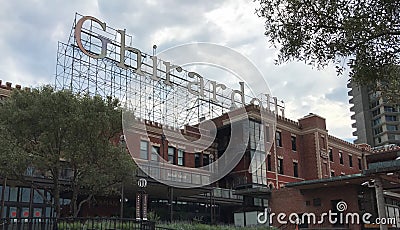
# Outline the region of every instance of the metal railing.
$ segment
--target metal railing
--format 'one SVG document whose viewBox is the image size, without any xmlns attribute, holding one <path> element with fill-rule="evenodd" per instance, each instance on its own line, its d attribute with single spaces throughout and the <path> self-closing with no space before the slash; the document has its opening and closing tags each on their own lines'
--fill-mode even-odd
<svg viewBox="0 0 400 230">
<path fill-rule="evenodd" d="M 142 221 L 134 219 L 120 218 L 52 218 L 4 218 L 0 220 L 0 226 L 1 230 L 173 230 L 167 228 L 157 227 L 155 222 L 149 221 Z"/>
</svg>

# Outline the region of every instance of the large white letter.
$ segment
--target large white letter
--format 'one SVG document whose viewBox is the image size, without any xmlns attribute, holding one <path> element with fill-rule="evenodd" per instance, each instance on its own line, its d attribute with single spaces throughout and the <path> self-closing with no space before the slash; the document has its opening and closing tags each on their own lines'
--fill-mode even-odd
<svg viewBox="0 0 400 230">
<path fill-rule="evenodd" d="M 166 79 L 164 81 L 165 84 L 171 86 L 172 86 L 172 84 L 170 80 L 170 73 L 171 69 L 175 69 L 179 72 L 182 72 L 182 67 L 176 65 L 172 65 L 172 67 L 170 62 L 163 61 L 163 63 L 166 67 Z"/>
<path fill-rule="evenodd" d="M 241 102 L 244 107 L 245 103 L 244 88 L 244 82 L 239 82 L 240 86 L 241 86 L 241 90 L 240 91 L 238 90 L 233 90 L 231 94 L 231 100 L 232 106 L 235 106 L 236 108 L 235 98 L 235 94 L 239 94 L 241 97 Z"/>
<path fill-rule="evenodd" d="M 204 95 L 204 81 L 202 76 L 197 73 L 193 72 L 189 72 L 188 75 L 191 78 L 195 78 L 196 76 L 199 80 L 200 81 L 190 82 L 188 83 L 187 87 L 188 91 L 194 95 L 203 97 Z M 197 87 L 198 91 L 194 91 L 192 88 L 192 85 L 197 85 Z"/>
<path fill-rule="evenodd" d="M 213 87 L 212 91 L 213 97 L 210 99 L 214 101 L 214 102 L 218 102 L 217 97 L 216 99 L 217 88 L 219 87 L 223 90 L 227 89 L 225 88 L 227 87 L 223 84 L 217 84 L 216 81 L 210 81 L 210 85 L 214 86 Z"/>
<path fill-rule="evenodd" d="M 105 30 L 106 32 L 106 23 L 101 22 L 101 21 L 94 17 L 90 16 L 83 16 L 77 23 L 75 27 L 75 31 L 74 34 L 77 44 L 81 51 L 90 57 L 97 59 L 106 57 L 107 51 L 107 44 L 111 42 L 110 40 L 104 37 L 99 36 L 98 39 L 100 39 L 102 44 L 101 53 L 98 55 L 91 53 L 84 48 L 82 43 L 81 36 L 82 29 L 83 23 L 87 20 L 91 20 L 96 22 L 100 25 L 104 32 Z"/>
<path fill-rule="evenodd" d="M 157 56 L 152 56 L 151 58 L 153 62 L 153 71 L 151 79 L 156 81 L 160 80 L 160 77 L 157 76 Z"/>
<path fill-rule="evenodd" d="M 137 59 L 136 61 L 137 63 L 135 72 L 140 75 L 143 75 L 143 73 L 141 70 L 142 59 L 142 54 L 140 50 L 132 47 L 126 47 L 125 44 L 125 30 L 117 30 L 117 32 L 121 34 L 121 38 L 120 57 L 120 61 L 118 64 L 118 66 L 122 68 L 127 69 L 127 67 L 125 64 L 125 50 L 130 51 L 136 54 L 137 55 Z"/>
</svg>

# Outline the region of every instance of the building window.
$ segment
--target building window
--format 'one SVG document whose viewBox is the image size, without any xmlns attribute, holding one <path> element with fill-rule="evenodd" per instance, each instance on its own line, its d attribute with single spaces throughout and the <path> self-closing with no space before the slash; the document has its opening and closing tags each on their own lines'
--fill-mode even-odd
<svg viewBox="0 0 400 230">
<path fill-rule="evenodd" d="M 252 177 L 252 183 L 255 184 L 260 184 L 267 185 L 266 170 L 265 153 L 261 151 L 251 151 L 251 158 L 255 163 L 251 165 Z"/>
<path fill-rule="evenodd" d="M 381 122 L 381 118 L 380 117 L 375 119 L 374 119 L 372 123 L 373 126 L 379 125 Z"/>
<path fill-rule="evenodd" d="M 265 148 L 264 143 L 264 132 L 263 125 L 257 122 L 250 120 L 249 123 L 249 135 L 250 149 L 255 150 L 259 150 L 264 151 Z"/>
<path fill-rule="evenodd" d="M 201 157 L 201 154 L 200 153 L 196 153 L 194 154 L 195 162 L 195 167 L 197 168 L 201 167 L 201 159 L 200 161 Z"/>
<path fill-rule="evenodd" d="M 398 129 L 396 125 L 387 125 L 386 127 L 388 131 L 397 131 Z"/>
<path fill-rule="evenodd" d="M 293 162 L 293 167 L 294 177 L 298 177 L 299 176 L 298 173 L 298 163 L 297 162 Z"/>
<path fill-rule="evenodd" d="M 140 144 L 140 158 L 146 160 L 148 160 L 148 142 L 146 141 L 141 141 Z"/>
<path fill-rule="evenodd" d="M 339 152 L 339 156 L 340 164 L 344 165 L 342 164 L 344 164 L 343 159 L 343 153 L 341 152 Z"/>
<path fill-rule="evenodd" d="M 203 154 L 203 167 L 207 165 L 209 165 L 210 158 L 208 154 Z"/>
<path fill-rule="evenodd" d="M 270 139 L 272 135 L 270 134 L 270 130 L 269 126 L 266 126 L 265 129 L 265 136 L 266 134 L 265 138 L 268 143 L 270 143 L 273 141 L 271 140 Z"/>
<path fill-rule="evenodd" d="M 30 202 L 30 195 L 31 191 L 30 188 L 20 188 L 20 197 L 19 201 L 22 202 Z"/>
<path fill-rule="evenodd" d="M 45 199 L 43 198 L 41 194 L 44 194 L 44 190 L 43 189 L 37 190 L 35 188 L 33 196 L 33 202 L 36 203 L 42 204 L 43 203 Z M 68 199 L 63 199 L 67 206 L 68 205 L 70 204 L 70 200 Z M 49 197 L 46 198 L 49 200 L 51 200 L 51 198 Z M 49 193 L 46 194 L 49 195 Z"/>
<path fill-rule="evenodd" d="M 168 163 L 172 164 L 176 164 L 175 159 L 175 148 L 173 147 L 168 147 Z"/>
<path fill-rule="evenodd" d="M 353 155 L 348 155 L 349 161 L 349 166 L 352 167 L 353 167 L 352 156 Z"/>
<path fill-rule="evenodd" d="M 372 116 L 374 117 L 379 115 L 380 113 L 380 109 L 379 108 L 377 109 L 372 111 Z"/>
<path fill-rule="evenodd" d="M 331 171 L 330 175 L 332 176 L 330 177 L 335 177 L 335 172 L 333 171 Z"/>
<path fill-rule="evenodd" d="M 315 207 L 321 206 L 321 199 L 320 198 L 317 198 L 313 199 L 313 206 L 317 206 Z"/>
<path fill-rule="evenodd" d="M 295 151 L 297 150 L 296 143 L 296 136 L 291 136 L 291 140 L 292 150 Z"/>
<path fill-rule="evenodd" d="M 362 170 L 362 162 L 360 158 L 358 158 L 358 169 L 361 170 Z"/>
<path fill-rule="evenodd" d="M 9 194 L 9 201 L 12 202 L 17 202 L 18 194 L 18 187 L 10 187 Z"/>
<path fill-rule="evenodd" d="M 374 135 L 376 135 L 383 132 L 383 131 L 382 127 L 377 127 L 379 128 L 375 128 L 373 129 Z"/>
<path fill-rule="evenodd" d="M 326 143 L 325 138 L 326 137 L 322 136 L 320 138 L 320 146 L 322 149 L 326 149 Z"/>
<path fill-rule="evenodd" d="M 280 174 L 284 174 L 283 165 L 283 159 L 279 158 L 278 161 L 278 173 Z"/>
<path fill-rule="evenodd" d="M 276 131 L 276 144 L 278 147 L 282 147 L 282 145 L 281 132 L 280 131 Z"/>
<path fill-rule="evenodd" d="M 178 149 L 178 164 L 179 166 L 183 166 L 184 164 L 184 151 L 182 149 Z"/>
<path fill-rule="evenodd" d="M 388 140 L 396 140 L 396 135 L 392 134 L 388 134 Z"/>
<path fill-rule="evenodd" d="M 392 121 L 396 121 L 396 119 L 397 121 L 396 116 L 392 115 L 386 115 L 385 118 L 386 121 L 391 122 Z"/>
<path fill-rule="evenodd" d="M 394 107 L 390 106 L 384 106 L 384 111 L 387 112 L 396 112 L 396 109 Z"/>
<path fill-rule="evenodd" d="M 268 155 L 267 158 L 267 167 L 268 171 L 272 171 L 272 168 L 271 155 Z"/>
<path fill-rule="evenodd" d="M 153 146 L 152 148 L 151 157 L 151 161 L 158 161 L 158 160 L 160 153 L 160 147 L 158 146 Z"/>
<path fill-rule="evenodd" d="M 334 161 L 333 158 L 333 150 L 331 147 L 329 150 L 329 159 L 332 163 Z"/>
</svg>

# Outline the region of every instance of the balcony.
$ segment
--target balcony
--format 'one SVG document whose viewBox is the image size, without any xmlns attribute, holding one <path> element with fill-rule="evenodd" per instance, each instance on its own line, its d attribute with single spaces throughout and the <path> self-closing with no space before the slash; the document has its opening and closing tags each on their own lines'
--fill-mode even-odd
<svg viewBox="0 0 400 230">
<path fill-rule="evenodd" d="M 181 187 L 197 187 L 210 184 L 211 172 L 201 169 L 195 168 L 181 167 L 166 163 L 164 164 L 161 163 L 148 161 L 146 164 L 141 163 L 139 168 L 137 170 L 136 175 L 139 177 L 152 178 L 158 181 L 163 182 Z"/>
<path fill-rule="evenodd" d="M 213 194 L 215 198 L 231 199 L 238 200 L 243 200 L 243 196 L 239 195 L 235 195 L 236 191 L 231 189 L 218 188 L 214 188 L 213 190 Z"/>
<path fill-rule="evenodd" d="M 351 90 L 349 91 L 348 92 L 348 96 L 353 96 L 353 91 Z"/>
</svg>

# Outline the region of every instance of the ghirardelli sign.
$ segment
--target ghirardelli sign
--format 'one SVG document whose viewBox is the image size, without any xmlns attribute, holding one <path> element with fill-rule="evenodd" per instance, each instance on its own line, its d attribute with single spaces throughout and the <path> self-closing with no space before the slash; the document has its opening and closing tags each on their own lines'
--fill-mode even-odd
<svg viewBox="0 0 400 230">
<path fill-rule="evenodd" d="M 74 37 L 73 52 L 79 53 L 79 59 L 74 61 L 81 64 L 78 69 L 77 77 L 84 75 L 84 82 L 88 82 L 85 89 L 91 89 L 106 85 L 108 78 L 120 78 L 119 88 L 127 87 L 125 102 L 134 106 L 127 106 L 123 115 L 123 126 L 126 143 L 130 153 L 138 166 L 148 175 L 159 182 L 172 186 L 185 188 L 205 186 L 214 183 L 232 171 L 246 152 L 249 142 L 253 149 L 249 171 L 259 183 L 266 184 L 265 158 L 273 143 L 278 103 L 277 98 L 272 97 L 267 84 L 259 70 L 245 57 L 236 51 L 224 46 L 208 43 L 195 43 L 180 45 L 152 55 L 142 52 L 139 48 L 127 43 L 129 36 L 123 29 L 113 29 L 97 18 L 90 16 L 82 16 L 76 22 L 73 33 Z M 196 71 L 186 70 L 192 65 L 199 65 L 209 67 L 216 67 L 231 74 L 222 81 L 212 80 L 204 77 Z M 218 128 L 230 126 L 229 131 L 223 138 L 228 139 L 223 151 L 217 148 L 218 144 L 216 138 Z M 202 165 L 187 166 L 187 158 L 198 158 L 201 154 Z M 102 75 L 102 82 L 97 81 L 98 75 Z M 86 68 L 84 73 L 78 71 L 83 67 Z M 217 122 L 213 122 L 214 118 L 222 118 Z M 110 85 L 117 83 L 111 80 Z M 249 114 L 249 106 L 253 109 Z M 94 85 L 88 84 L 94 81 Z"/>
<path fill-rule="evenodd" d="M 142 70 L 142 62 L 141 57 L 144 55 L 141 50 L 135 47 L 130 47 L 125 44 L 126 31 L 121 29 L 117 30 L 120 36 L 119 46 L 113 39 L 107 37 L 92 35 L 95 37 L 101 42 L 101 53 L 95 53 L 86 49 L 82 43 L 81 37 L 83 24 L 88 21 L 92 21 L 102 28 L 103 31 L 107 31 L 107 24 L 92 16 L 83 16 L 76 24 L 74 34 L 77 45 L 82 52 L 88 56 L 95 59 L 101 59 L 107 57 L 107 46 L 118 46 L 119 52 L 118 67 L 125 69 L 130 68 L 134 69 L 136 74 L 141 75 L 146 75 L 155 81 L 162 81 L 164 84 L 172 87 L 174 82 L 172 78 L 171 71 L 173 70 L 181 73 L 183 68 L 168 61 L 158 59 L 156 55 L 150 57 L 152 61 L 152 73 L 147 73 Z M 207 91 L 210 95 L 210 100 L 216 103 L 219 103 L 217 92 L 220 90 L 225 90 L 228 88 L 225 84 L 214 81 L 210 81 L 209 88 L 205 89 L 204 77 L 198 73 L 189 71 L 188 75 L 193 81 L 188 82 L 186 86 L 187 91 L 195 96 L 206 97 Z M 231 106 L 237 107 L 236 102 L 240 103 L 240 107 L 246 105 L 244 82 L 238 82 L 239 86 L 239 90 L 232 90 L 230 94 Z M 260 98 L 255 97 L 251 98 L 250 103 L 258 105 L 265 108 L 270 109 L 271 99 L 269 94 L 264 94 L 266 101 L 264 104 Z M 125 63 L 127 51 L 136 54 L 136 65 L 132 66 Z M 157 73 L 161 71 L 165 73 L 165 76 L 161 76 Z M 277 105 L 277 99 L 274 98 L 273 104 Z M 164 69 L 158 69 L 161 63 Z M 274 111 L 278 111 L 276 107 Z"/>
</svg>

